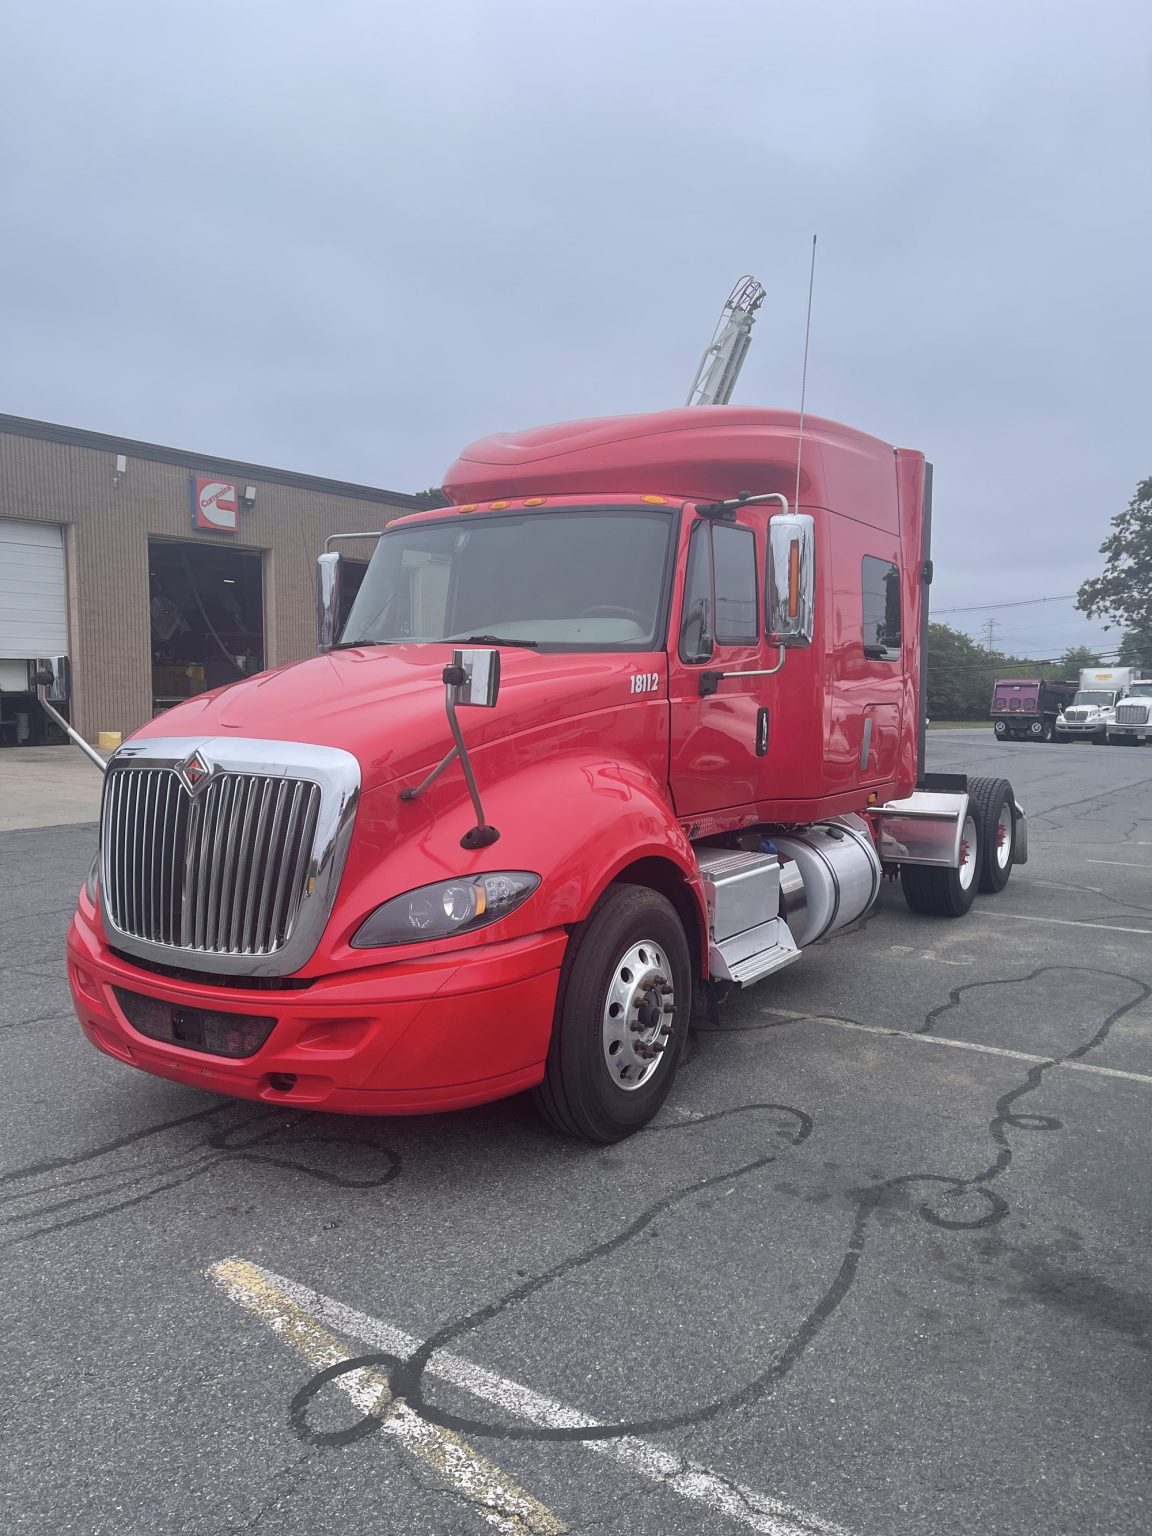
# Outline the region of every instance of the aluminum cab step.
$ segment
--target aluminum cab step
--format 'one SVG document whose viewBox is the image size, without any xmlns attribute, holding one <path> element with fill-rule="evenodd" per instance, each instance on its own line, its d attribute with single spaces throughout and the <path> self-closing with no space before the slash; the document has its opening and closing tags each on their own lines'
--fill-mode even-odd
<svg viewBox="0 0 1152 1536">
<path fill-rule="evenodd" d="M 786 922 L 780 915 L 780 861 L 775 855 L 705 847 L 695 849 L 708 901 L 710 924 L 710 976 L 745 987 L 798 959 L 800 954 Z"/>
</svg>

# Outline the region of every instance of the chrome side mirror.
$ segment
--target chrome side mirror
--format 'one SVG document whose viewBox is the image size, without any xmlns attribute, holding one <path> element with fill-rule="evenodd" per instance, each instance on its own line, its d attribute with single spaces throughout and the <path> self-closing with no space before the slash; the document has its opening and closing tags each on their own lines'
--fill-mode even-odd
<svg viewBox="0 0 1152 1536">
<path fill-rule="evenodd" d="M 454 650 L 451 665 L 444 670 L 444 681 L 448 688 L 450 701 L 453 706 L 469 706 L 491 708 L 497 704 L 500 682 L 500 652 L 495 649 Z"/>
<path fill-rule="evenodd" d="M 40 658 L 34 663 L 28 663 L 30 682 L 32 687 L 45 689 L 44 698 L 53 703 L 64 703 L 70 699 L 70 665 L 68 656 L 61 655 L 53 657 Z"/>
<path fill-rule="evenodd" d="M 316 612 L 318 651 L 323 652 L 330 651 L 336 644 L 339 634 L 341 603 L 341 555 L 334 550 L 319 555 L 317 562 Z"/>
<path fill-rule="evenodd" d="M 767 611 L 766 616 L 767 638 L 770 643 L 783 648 L 809 646 L 813 641 L 815 608 L 815 552 L 814 519 L 808 514 L 788 512 L 771 517 L 768 527 Z"/>
</svg>

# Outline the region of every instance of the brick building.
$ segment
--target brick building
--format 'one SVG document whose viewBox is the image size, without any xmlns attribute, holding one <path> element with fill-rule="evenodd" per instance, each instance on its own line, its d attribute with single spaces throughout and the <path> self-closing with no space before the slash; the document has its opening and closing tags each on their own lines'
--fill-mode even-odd
<svg viewBox="0 0 1152 1536">
<path fill-rule="evenodd" d="M 91 741 L 101 730 L 128 733 L 181 698 L 273 665 L 315 654 L 314 564 L 328 534 L 376 531 L 397 514 L 428 504 L 417 497 L 0 414 L 0 745 L 46 740 L 44 717 L 28 691 L 28 660 L 65 655 L 69 658 L 71 722 Z M 366 561 L 372 544 L 341 544 L 344 554 Z"/>
</svg>

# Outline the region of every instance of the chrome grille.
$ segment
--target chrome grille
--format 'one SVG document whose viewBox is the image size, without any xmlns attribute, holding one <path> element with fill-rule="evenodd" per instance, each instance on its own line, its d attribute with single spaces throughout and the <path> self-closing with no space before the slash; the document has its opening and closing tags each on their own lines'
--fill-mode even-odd
<svg viewBox="0 0 1152 1536">
<path fill-rule="evenodd" d="M 208 955 L 274 955 L 288 943 L 306 891 L 321 805 L 322 786 L 309 780 L 240 772 L 217 772 L 197 795 L 189 794 L 175 768 L 132 765 L 109 773 L 102 819 L 103 891 L 106 912 L 117 930 L 141 941 Z"/>
<path fill-rule="evenodd" d="M 1149 705 L 1141 703 L 1121 703 L 1116 707 L 1115 720 L 1117 724 L 1144 724 L 1148 722 Z"/>
</svg>

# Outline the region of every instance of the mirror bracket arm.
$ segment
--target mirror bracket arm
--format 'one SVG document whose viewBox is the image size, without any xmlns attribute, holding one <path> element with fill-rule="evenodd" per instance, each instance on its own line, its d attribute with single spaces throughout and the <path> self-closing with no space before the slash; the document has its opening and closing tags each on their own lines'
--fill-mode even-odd
<svg viewBox="0 0 1152 1536">
<path fill-rule="evenodd" d="M 458 749 L 454 746 L 436 767 L 435 766 L 422 782 L 418 785 L 406 788 L 399 793 L 399 798 L 404 801 L 415 801 L 459 756 Z"/>
<path fill-rule="evenodd" d="M 500 836 L 499 830 L 487 823 L 466 744 L 463 737 L 456 708 L 457 691 L 467 685 L 470 675 L 459 652 L 444 670 L 442 675 L 445 686 L 445 709 L 455 744 L 443 759 L 420 784 L 400 790 L 399 799 L 406 801 L 414 801 L 455 761 L 459 758 L 477 822 L 460 840 L 460 847 L 470 850 L 484 848 L 496 842 Z"/>
<path fill-rule="evenodd" d="M 765 677 L 777 675 L 783 668 L 787 655 L 787 648 L 779 646 L 777 662 L 771 668 L 727 671 L 709 670 L 702 671 L 699 676 L 699 692 L 701 697 L 711 696 L 717 692 L 720 682 L 728 678 L 741 677 Z"/>
<path fill-rule="evenodd" d="M 499 831 L 486 823 L 482 805 L 469 755 L 462 734 L 456 710 L 454 695 L 454 683 L 449 678 L 448 673 L 456 671 L 456 667 L 447 667 L 445 671 L 445 707 L 455 743 L 454 753 L 459 757 L 476 817 L 476 825 L 467 832 L 461 840 L 461 847 L 468 849 L 482 848 L 495 842 L 500 836 Z"/>
</svg>

